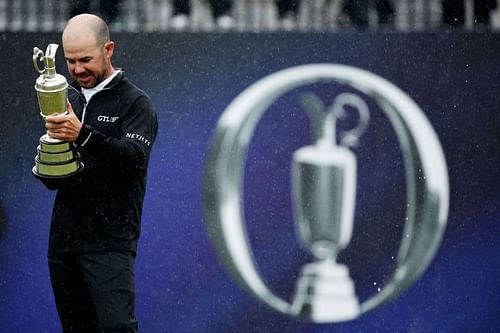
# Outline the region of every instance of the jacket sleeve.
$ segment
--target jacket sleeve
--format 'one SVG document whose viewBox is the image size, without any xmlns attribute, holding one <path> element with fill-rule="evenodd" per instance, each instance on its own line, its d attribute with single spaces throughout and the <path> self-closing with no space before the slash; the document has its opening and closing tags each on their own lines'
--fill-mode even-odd
<svg viewBox="0 0 500 333">
<path fill-rule="evenodd" d="M 117 172 L 124 174 L 140 170 L 146 170 L 151 149 L 157 133 L 157 118 L 151 101 L 147 95 L 140 95 L 127 109 L 126 113 L 122 116 L 120 130 L 120 137 L 110 137 L 94 129 L 89 125 L 84 125 L 81 130 L 78 138 L 75 143 L 87 152 L 103 162 Z"/>
</svg>

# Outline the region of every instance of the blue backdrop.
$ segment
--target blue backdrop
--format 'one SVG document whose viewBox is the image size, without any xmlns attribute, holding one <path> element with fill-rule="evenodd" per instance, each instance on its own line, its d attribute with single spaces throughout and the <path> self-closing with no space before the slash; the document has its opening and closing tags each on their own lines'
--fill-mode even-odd
<svg viewBox="0 0 500 333">
<path fill-rule="evenodd" d="M 415 34 L 379 33 L 311 34 L 230 34 L 117 34 L 113 65 L 126 69 L 127 76 L 151 96 L 158 112 L 160 129 L 152 156 L 137 261 L 137 314 L 142 332 L 495 332 L 500 328 L 500 235 L 499 220 L 500 116 L 498 109 L 500 98 L 500 34 L 429 33 Z M 399 86 L 419 104 L 437 132 L 445 153 L 450 177 L 450 214 L 442 245 L 431 265 L 422 277 L 396 300 L 353 321 L 339 324 L 313 324 L 296 320 L 270 310 L 249 296 L 233 281 L 217 259 L 206 232 L 202 207 L 202 172 L 217 121 L 227 105 L 250 84 L 280 69 L 307 63 L 334 63 L 351 65 L 374 72 Z M 32 46 L 44 48 L 48 43 L 61 41 L 58 34 L 2 33 L 0 39 L 3 56 L 0 62 L 2 113 L 0 124 L 0 218 L 4 216 L 5 229 L 0 239 L 0 332 L 59 332 L 59 326 L 51 291 L 46 259 L 50 215 L 54 194 L 45 189 L 31 174 L 38 139 L 45 130 L 38 112 L 33 86 L 37 76 L 31 65 Z M 298 240 L 291 212 L 289 173 L 291 152 L 311 142 L 309 121 L 299 102 L 299 96 L 306 90 L 296 89 L 274 102 L 257 127 L 248 152 L 244 180 L 245 216 L 256 261 L 268 285 L 284 299 L 291 300 L 300 267 L 311 260 L 311 256 Z M 394 268 L 405 215 L 405 181 L 401 156 L 394 132 L 384 115 L 368 100 L 372 117 L 368 130 L 355 151 L 359 163 L 357 207 L 352 241 L 338 259 L 349 266 L 361 301 L 377 292 Z M 328 105 L 344 87 L 325 83 L 308 87 Z M 58 53 L 58 73 L 67 74 L 61 49 Z"/>
</svg>

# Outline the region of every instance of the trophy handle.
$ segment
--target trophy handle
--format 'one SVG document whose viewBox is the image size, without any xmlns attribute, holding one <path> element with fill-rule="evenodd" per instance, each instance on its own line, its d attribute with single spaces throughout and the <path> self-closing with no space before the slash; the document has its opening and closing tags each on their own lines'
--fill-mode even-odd
<svg viewBox="0 0 500 333">
<path fill-rule="evenodd" d="M 397 134 L 406 165 L 408 208 L 404 239 L 399 248 L 398 266 L 392 276 L 381 291 L 361 304 L 360 314 L 373 309 L 395 298 L 415 281 L 425 271 L 435 254 L 441 241 L 447 221 L 449 202 L 449 186 L 445 158 L 437 136 L 422 111 L 414 101 L 399 88 L 383 78 L 364 70 L 348 66 L 328 64 L 313 64 L 299 66 L 279 71 L 258 81 L 237 96 L 226 109 L 219 120 L 204 172 L 203 197 L 207 228 L 219 257 L 238 283 L 254 296 L 275 310 L 293 316 L 297 316 L 291 304 L 274 294 L 266 285 L 258 271 L 247 236 L 242 211 L 242 189 L 245 155 L 256 125 L 270 105 L 275 99 L 289 90 L 310 83 L 321 81 L 333 81 L 351 86 L 373 98 L 389 118 Z"/>
<path fill-rule="evenodd" d="M 357 125 L 353 128 L 340 134 L 342 138 L 340 144 L 347 147 L 356 147 L 359 139 L 366 130 L 369 122 L 370 116 L 368 107 L 364 100 L 356 94 L 348 93 L 339 94 L 335 99 L 334 103 L 327 110 L 320 98 L 312 93 L 306 93 L 300 97 L 302 106 L 308 114 L 312 123 L 313 140 L 317 143 L 321 141 L 331 144 L 336 144 L 336 132 L 335 128 L 337 119 L 345 118 L 346 114 L 345 106 L 351 106 L 357 111 L 359 118 Z"/>
<path fill-rule="evenodd" d="M 39 74 L 43 74 L 45 71 L 45 69 L 42 70 L 39 68 L 38 61 L 43 61 L 44 54 L 42 50 L 36 47 L 34 47 L 33 50 L 33 64 L 35 69 Z"/>
<path fill-rule="evenodd" d="M 370 118 L 369 108 L 364 100 L 356 94 L 348 93 L 342 93 L 336 97 L 334 102 L 329 111 L 327 117 L 340 118 L 344 118 L 346 114 L 345 106 L 351 106 L 357 111 L 359 118 L 357 125 L 353 128 L 347 131 L 344 131 L 341 135 L 342 138 L 340 144 L 341 145 L 349 147 L 356 147 L 360 138 L 367 129 Z M 325 126 L 327 126 L 327 122 L 325 122 Z"/>
</svg>

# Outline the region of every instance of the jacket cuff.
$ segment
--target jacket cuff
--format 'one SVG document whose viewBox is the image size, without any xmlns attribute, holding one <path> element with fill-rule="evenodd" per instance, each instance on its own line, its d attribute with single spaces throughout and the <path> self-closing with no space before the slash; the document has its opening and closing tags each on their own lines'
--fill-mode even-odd
<svg viewBox="0 0 500 333">
<path fill-rule="evenodd" d="M 84 124 L 81 129 L 77 139 L 75 142 L 76 145 L 82 147 L 87 143 L 92 135 L 93 131 L 91 127 L 89 125 L 85 124 Z"/>
</svg>

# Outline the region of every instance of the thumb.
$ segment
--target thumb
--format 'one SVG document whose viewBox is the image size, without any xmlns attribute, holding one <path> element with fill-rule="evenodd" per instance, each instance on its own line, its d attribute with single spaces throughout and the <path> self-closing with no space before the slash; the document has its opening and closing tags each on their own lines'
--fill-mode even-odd
<svg viewBox="0 0 500 333">
<path fill-rule="evenodd" d="M 68 114 L 74 114 L 74 111 L 72 106 L 70 102 L 68 101 L 70 100 L 67 100 L 66 105 L 66 110 Z"/>
</svg>

